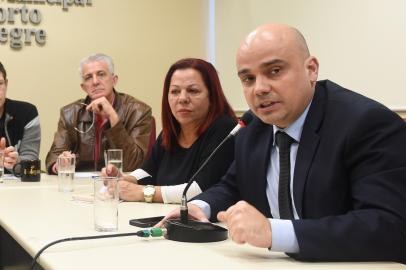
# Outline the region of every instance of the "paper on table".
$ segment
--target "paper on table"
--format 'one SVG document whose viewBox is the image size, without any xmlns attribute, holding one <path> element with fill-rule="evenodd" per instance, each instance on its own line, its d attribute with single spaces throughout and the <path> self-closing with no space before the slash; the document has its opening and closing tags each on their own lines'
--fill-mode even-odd
<svg viewBox="0 0 406 270">
<path fill-rule="evenodd" d="M 94 197 L 93 193 L 80 193 L 78 194 L 72 194 L 72 199 L 75 201 L 91 203 L 95 202 L 94 201 Z"/>
<path fill-rule="evenodd" d="M 99 176 L 101 174 L 98 172 L 75 172 L 75 178 L 91 178 L 95 176 Z"/>
<path fill-rule="evenodd" d="M 12 174 L 4 174 L 3 176 L 3 180 L 19 180 L 21 179 L 17 177 Z"/>
<path fill-rule="evenodd" d="M 80 202 L 93 203 L 94 201 L 94 194 L 92 193 L 74 193 L 76 194 L 72 194 L 72 200 L 75 201 Z M 122 198 L 121 200 L 120 198 L 119 203 L 123 202 Z"/>
</svg>

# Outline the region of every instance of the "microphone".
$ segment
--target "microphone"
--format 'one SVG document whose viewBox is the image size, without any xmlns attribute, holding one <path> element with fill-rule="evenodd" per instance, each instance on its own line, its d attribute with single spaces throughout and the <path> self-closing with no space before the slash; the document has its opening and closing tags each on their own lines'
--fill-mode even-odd
<svg viewBox="0 0 406 270">
<path fill-rule="evenodd" d="M 236 135 L 241 128 L 245 127 L 252 121 L 253 117 L 253 115 L 251 111 L 249 110 L 247 110 L 239 120 L 238 123 L 229 134 L 226 138 L 225 140 L 226 140 L 231 137 Z M 221 142 L 220 145 L 222 144 Z"/>
<path fill-rule="evenodd" d="M 225 240 L 227 237 L 227 230 L 214 224 L 206 222 L 192 221 L 188 221 L 187 193 L 188 189 L 195 179 L 195 178 L 206 165 L 225 142 L 236 135 L 242 128 L 246 126 L 252 121 L 254 117 L 252 112 L 248 109 L 239 120 L 237 124 L 212 152 L 206 159 L 198 169 L 190 178 L 186 185 L 182 195 L 180 210 L 180 220 L 174 219 L 169 219 L 166 223 L 167 233 L 166 237 L 171 240 L 186 242 L 209 242 Z"/>
</svg>

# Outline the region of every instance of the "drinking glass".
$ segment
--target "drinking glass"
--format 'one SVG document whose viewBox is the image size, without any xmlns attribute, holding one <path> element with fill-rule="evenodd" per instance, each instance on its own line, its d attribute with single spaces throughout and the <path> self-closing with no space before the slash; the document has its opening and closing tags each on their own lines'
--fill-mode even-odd
<svg viewBox="0 0 406 270">
<path fill-rule="evenodd" d="M 106 166 L 109 164 L 111 164 L 118 168 L 118 169 L 121 173 L 123 170 L 123 153 L 122 149 L 110 149 L 105 152 L 105 162 Z"/>
<path fill-rule="evenodd" d="M 95 230 L 104 232 L 109 231 L 116 231 L 118 228 L 118 206 L 119 200 L 118 177 L 110 177 L 100 176 L 94 178 L 94 222 Z"/>
<path fill-rule="evenodd" d="M 60 156 L 62 157 L 58 157 L 57 161 L 58 173 L 58 190 L 61 192 L 69 192 L 73 191 L 74 187 L 74 183 L 75 165 L 75 156 Z"/>
</svg>

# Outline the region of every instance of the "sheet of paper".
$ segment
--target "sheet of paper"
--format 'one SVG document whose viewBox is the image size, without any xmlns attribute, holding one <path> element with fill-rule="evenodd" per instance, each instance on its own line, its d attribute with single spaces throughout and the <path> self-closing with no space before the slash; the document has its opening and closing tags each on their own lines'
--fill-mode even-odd
<svg viewBox="0 0 406 270">
<path fill-rule="evenodd" d="M 100 172 L 75 172 L 75 178 L 91 178 L 95 176 L 99 176 L 100 174 Z"/>
<path fill-rule="evenodd" d="M 3 180 L 19 180 L 21 179 L 17 177 L 12 174 L 4 174 L 3 176 Z"/>
<path fill-rule="evenodd" d="M 73 195 L 72 193 L 72 198 L 74 201 L 90 203 L 93 203 L 94 199 L 94 195 L 91 193 L 74 193 Z"/>
</svg>

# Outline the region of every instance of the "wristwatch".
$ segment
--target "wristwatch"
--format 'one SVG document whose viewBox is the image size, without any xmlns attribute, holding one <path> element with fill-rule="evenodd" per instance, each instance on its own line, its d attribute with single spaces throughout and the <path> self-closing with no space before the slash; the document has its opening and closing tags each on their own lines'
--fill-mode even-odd
<svg viewBox="0 0 406 270">
<path fill-rule="evenodd" d="M 146 202 L 151 203 L 153 200 L 154 194 L 155 196 L 155 191 L 156 191 L 154 186 L 152 185 L 146 185 L 143 190 L 144 196 L 145 203 Z"/>
</svg>

